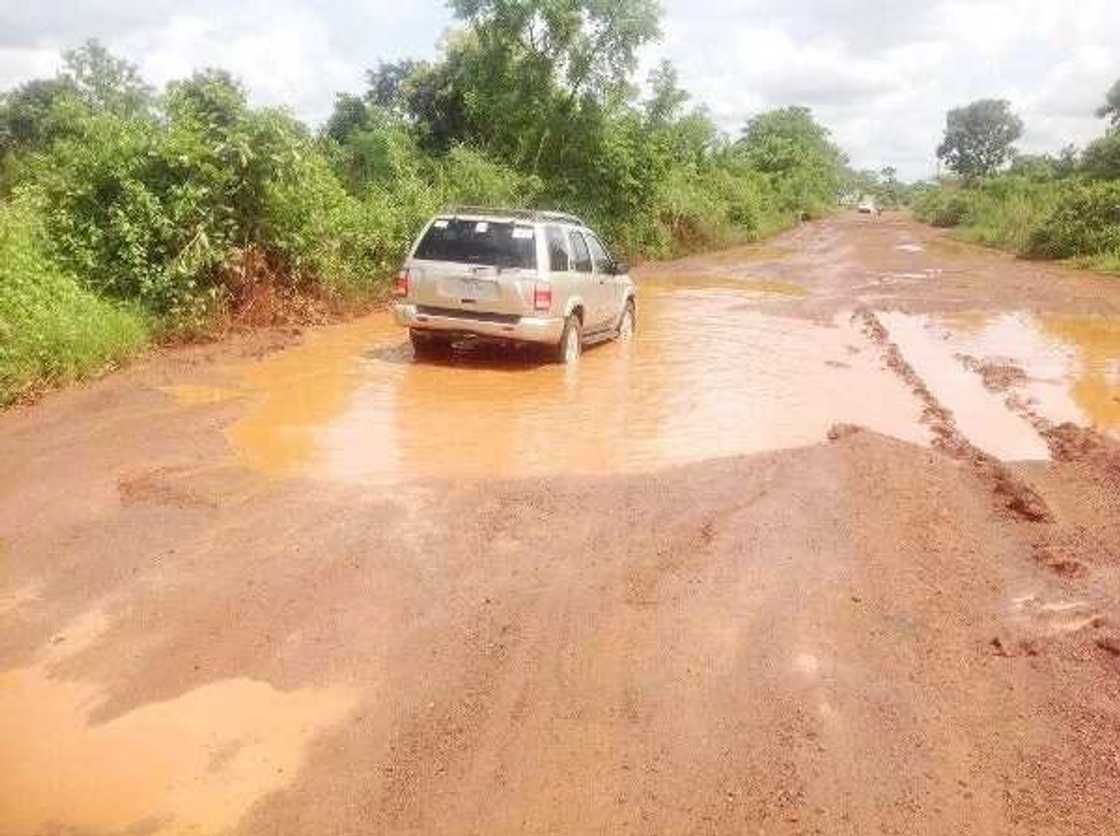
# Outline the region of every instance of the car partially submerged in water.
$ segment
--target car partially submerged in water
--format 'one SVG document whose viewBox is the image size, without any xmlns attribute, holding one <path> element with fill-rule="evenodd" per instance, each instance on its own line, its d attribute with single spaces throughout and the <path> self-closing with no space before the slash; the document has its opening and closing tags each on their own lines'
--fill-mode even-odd
<svg viewBox="0 0 1120 836">
<path fill-rule="evenodd" d="M 548 211 L 460 207 L 446 210 L 432 218 L 419 236 L 397 278 L 394 315 L 398 324 L 408 328 L 417 355 L 448 352 L 453 342 L 466 336 L 547 347 L 559 363 L 575 362 L 585 345 L 607 339 L 633 337 L 636 320 L 635 287 L 626 264 L 612 257 L 600 238 L 575 215 Z"/>
</svg>

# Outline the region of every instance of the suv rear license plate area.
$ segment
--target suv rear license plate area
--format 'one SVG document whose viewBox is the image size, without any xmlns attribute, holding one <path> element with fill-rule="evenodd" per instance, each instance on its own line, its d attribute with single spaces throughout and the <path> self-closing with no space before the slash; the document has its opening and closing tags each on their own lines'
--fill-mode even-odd
<svg viewBox="0 0 1120 836">
<path fill-rule="evenodd" d="M 456 299 L 469 299 L 478 301 L 487 300 L 494 300 L 499 298 L 499 287 L 497 281 L 473 278 L 462 278 L 449 281 L 441 288 L 444 296 Z"/>
</svg>

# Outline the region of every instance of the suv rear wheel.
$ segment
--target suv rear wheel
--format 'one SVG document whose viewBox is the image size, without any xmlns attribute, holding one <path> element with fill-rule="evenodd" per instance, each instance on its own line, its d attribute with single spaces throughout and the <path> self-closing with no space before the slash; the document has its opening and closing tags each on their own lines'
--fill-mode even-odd
<svg viewBox="0 0 1120 836">
<path fill-rule="evenodd" d="M 582 352 L 582 337 L 581 333 L 582 327 L 579 318 L 574 313 L 566 319 L 559 343 L 555 348 L 555 360 L 562 364 L 572 364 L 578 360 Z"/>
<path fill-rule="evenodd" d="M 627 302 L 622 315 L 619 321 L 618 332 L 617 336 L 620 341 L 628 341 L 633 338 L 636 322 L 635 304 L 632 299 Z"/>
</svg>

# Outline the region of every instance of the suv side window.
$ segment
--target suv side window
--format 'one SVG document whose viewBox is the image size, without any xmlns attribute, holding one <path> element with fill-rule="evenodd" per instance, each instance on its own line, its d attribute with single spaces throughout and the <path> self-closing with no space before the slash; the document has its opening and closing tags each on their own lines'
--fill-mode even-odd
<svg viewBox="0 0 1120 836">
<path fill-rule="evenodd" d="M 588 235 L 587 240 L 595 267 L 596 272 L 600 274 L 608 274 L 610 273 L 613 262 L 600 241 L 593 235 Z"/>
<path fill-rule="evenodd" d="M 574 262 L 573 269 L 578 272 L 588 273 L 592 272 L 592 259 L 586 242 L 582 234 L 578 232 L 572 231 L 570 235 L 574 256 Z"/>
<path fill-rule="evenodd" d="M 546 231 L 546 239 L 549 258 L 549 269 L 553 272 L 566 272 L 570 270 L 570 258 L 563 230 L 555 226 L 547 226 Z"/>
</svg>

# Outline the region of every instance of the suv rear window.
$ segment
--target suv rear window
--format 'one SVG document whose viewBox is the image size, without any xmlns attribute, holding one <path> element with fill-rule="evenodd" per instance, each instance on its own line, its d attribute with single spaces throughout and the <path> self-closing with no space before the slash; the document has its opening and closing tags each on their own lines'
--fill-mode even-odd
<svg viewBox="0 0 1120 836">
<path fill-rule="evenodd" d="M 536 250 L 534 230 L 532 226 L 501 222 L 455 219 L 438 219 L 431 225 L 418 247 L 414 257 L 420 259 L 458 262 L 508 268 L 536 269 Z"/>
</svg>

